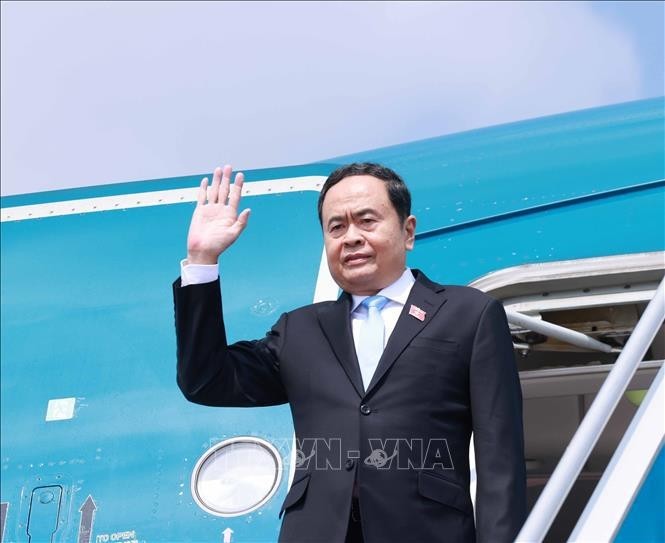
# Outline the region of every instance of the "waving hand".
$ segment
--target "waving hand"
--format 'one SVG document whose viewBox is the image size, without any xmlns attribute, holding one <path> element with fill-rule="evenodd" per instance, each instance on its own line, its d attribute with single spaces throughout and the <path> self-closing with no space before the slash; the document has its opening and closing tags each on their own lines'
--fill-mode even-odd
<svg viewBox="0 0 665 543">
<path fill-rule="evenodd" d="M 211 186 L 208 191 L 208 179 L 204 178 L 201 182 L 198 195 L 198 202 L 192 217 L 187 240 L 188 260 L 189 264 L 215 264 L 220 254 L 235 242 L 247 224 L 250 210 L 246 209 L 238 214 L 238 205 L 240 200 L 244 177 L 242 173 L 237 173 L 233 185 L 229 184 L 233 168 L 227 164 L 223 169 L 219 167 L 215 169 Z"/>
</svg>

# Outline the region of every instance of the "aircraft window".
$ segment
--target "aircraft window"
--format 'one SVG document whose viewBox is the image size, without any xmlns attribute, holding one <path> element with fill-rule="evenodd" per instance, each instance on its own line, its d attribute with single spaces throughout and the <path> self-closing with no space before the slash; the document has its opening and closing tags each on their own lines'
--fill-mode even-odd
<svg viewBox="0 0 665 543">
<path fill-rule="evenodd" d="M 275 447 L 263 439 L 243 436 L 226 440 L 209 449 L 198 461 L 193 471 L 191 487 L 193 497 L 199 506 L 207 512 L 217 516 L 229 517 L 246 514 L 260 507 L 271 498 L 279 486 L 282 470 L 281 458 Z"/>
</svg>

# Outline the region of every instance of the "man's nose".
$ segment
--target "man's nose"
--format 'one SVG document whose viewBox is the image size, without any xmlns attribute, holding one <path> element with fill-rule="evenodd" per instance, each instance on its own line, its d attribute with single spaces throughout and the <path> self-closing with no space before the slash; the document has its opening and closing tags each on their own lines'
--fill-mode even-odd
<svg viewBox="0 0 665 543">
<path fill-rule="evenodd" d="M 354 246 L 358 245 L 362 243 L 364 239 L 361 234 L 360 230 L 352 224 L 346 229 L 343 242 L 347 246 Z"/>
</svg>

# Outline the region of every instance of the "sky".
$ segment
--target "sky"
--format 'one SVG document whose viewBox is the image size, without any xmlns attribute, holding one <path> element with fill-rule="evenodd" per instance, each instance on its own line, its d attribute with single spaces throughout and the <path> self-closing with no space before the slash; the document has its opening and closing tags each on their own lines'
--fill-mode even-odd
<svg viewBox="0 0 665 543">
<path fill-rule="evenodd" d="M 529 118 L 664 95 L 664 2 L 209 2 L 4 2 L 1 7 L 1 195 L 204 173 L 226 162 L 243 169 L 303 164 L 360 151 Z"/>
</svg>

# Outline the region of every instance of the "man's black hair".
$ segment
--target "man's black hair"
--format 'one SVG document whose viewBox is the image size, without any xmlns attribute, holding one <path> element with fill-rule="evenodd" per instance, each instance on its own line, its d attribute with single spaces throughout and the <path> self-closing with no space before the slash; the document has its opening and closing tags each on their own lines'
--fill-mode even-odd
<svg viewBox="0 0 665 543">
<path fill-rule="evenodd" d="M 369 175 L 385 182 L 389 199 L 399 218 L 402 225 L 411 212 L 411 196 L 409 190 L 401 177 L 391 169 L 380 165 L 376 163 L 353 163 L 342 166 L 331 173 L 326 180 L 321 190 L 318 201 L 318 212 L 319 220 L 322 226 L 322 210 L 323 204 L 327 191 L 337 183 L 350 176 Z"/>
</svg>

